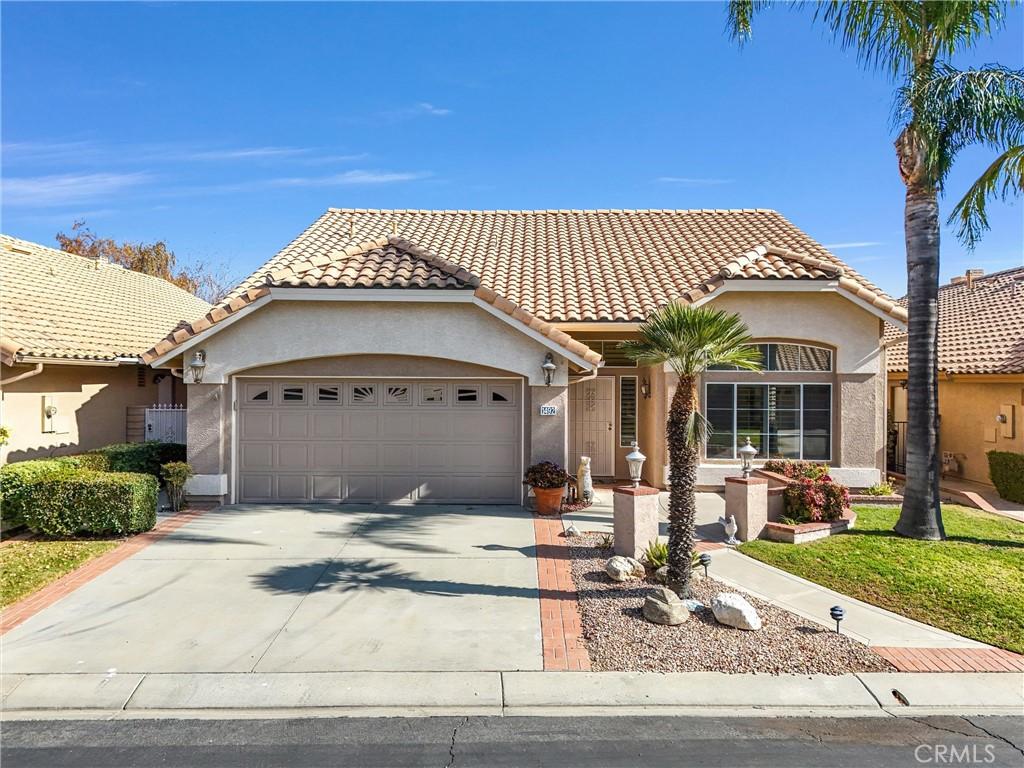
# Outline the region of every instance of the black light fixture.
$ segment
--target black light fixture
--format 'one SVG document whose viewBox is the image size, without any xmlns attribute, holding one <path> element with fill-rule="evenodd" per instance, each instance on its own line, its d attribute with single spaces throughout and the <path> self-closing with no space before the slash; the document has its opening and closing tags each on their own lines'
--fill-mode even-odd
<svg viewBox="0 0 1024 768">
<path fill-rule="evenodd" d="M 552 353 L 548 352 L 541 367 L 544 374 L 545 385 L 550 386 L 552 382 L 553 374 L 557 370 Z"/>
<path fill-rule="evenodd" d="M 836 632 L 840 633 L 840 623 L 843 619 L 845 614 L 843 607 L 837 605 L 832 607 L 830 610 L 830 616 L 836 623 Z"/>
<path fill-rule="evenodd" d="M 649 380 L 645 377 L 641 380 L 640 389 L 640 393 L 644 399 L 649 399 L 651 395 L 651 388 Z"/>
<path fill-rule="evenodd" d="M 700 564 L 704 570 L 704 575 L 706 579 L 708 575 L 708 569 L 711 563 L 711 555 L 706 552 L 699 554 L 698 560 Z"/>
</svg>

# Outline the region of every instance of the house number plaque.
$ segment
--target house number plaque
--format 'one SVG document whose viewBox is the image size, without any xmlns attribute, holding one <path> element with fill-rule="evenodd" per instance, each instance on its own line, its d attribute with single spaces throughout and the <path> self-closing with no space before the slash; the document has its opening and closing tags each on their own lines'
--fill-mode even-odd
<svg viewBox="0 0 1024 768">
<path fill-rule="evenodd" d="M 557 415 L 558 411 L 558 407 L 554 405 L 541 405 L 539 408 L 539 412 L 540 416 L 553 416 Z"/>
</svg>

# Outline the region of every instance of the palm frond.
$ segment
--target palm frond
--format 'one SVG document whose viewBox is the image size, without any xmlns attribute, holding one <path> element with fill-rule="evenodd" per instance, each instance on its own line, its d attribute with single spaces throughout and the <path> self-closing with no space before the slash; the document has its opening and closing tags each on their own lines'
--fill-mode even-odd
<svg viewBox="0 0 1024 768">
<path fill-rule="evenodd" d="M 713 433 L 713 430 L 706 416 L 698 409 L 694 409 L 689 415 L 686 425 L 685 431 L 687 444 L 691 447 L 695 448 L 700 446 L 707 442 Z"/>
<path fill-rule="evenodd" d="M 752 37 L 752 19 L 755 14 L 774 4 L 768 0 L 731 0 L 728 4 L 728 11 L 727 28 L 732 38 L 742 45 Z"/>
<path fill-rule="evenodd" d="M 1024 146 L 1018 145 L 1010 148 L 1000 155 L 986 170 L 972 186 L 954 208 L 948 220 L 950 224 L 959 221 L 958 237 L 968 248 L 973 249 L 989 226 L 986 208 L 987 202 L 997 198 L 1005 200 L 1012 195 L 1020 195 L 1024 188 Z"/>
<path fill-rule="evenodd" d="M 738 315 L 708 306 L 694 307 L 682 304 L 669 304 L 651 315 L 639 328 L 640 340 L 620 343 L 619 347 L 629 357 L 642 365 L 655 365 L 668 364 L 680 377 L 697 375 L 712 366 L 732 366 L 745 370 L 761 370 L 761 356 L 743 322 Z"/>
</svg>

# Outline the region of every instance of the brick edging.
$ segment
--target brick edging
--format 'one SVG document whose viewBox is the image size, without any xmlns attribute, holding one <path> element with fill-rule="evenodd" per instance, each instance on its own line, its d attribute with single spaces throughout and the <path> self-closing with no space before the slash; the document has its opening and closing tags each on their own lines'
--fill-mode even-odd
<svg viewBox="0 0 1024 768">
<path fill-rule="evenodd" d="M 192 507 L 160 521 L 151 530 L 126 539 L 112 550 L 85 562 L 81 566 L 3 609 L 0 615 L 0 636 L 12 629 L 126 559 L 185 525 L 216 506 Z"/>
<path fill-rule="evenodd" d="M 576 588 L 572 576 L 568 544 L 564 536 L 564 527 L 560 516 L 544 517 L 535 515 L 534 519 L 543 657 L 543 670 L 591 671 L 589 654 L 583 640 Z"/>
<path fill-rule="evenodd" d="M 1024 672 L 1024 656 L 1000 648 L 927 648 L 905 647 L 870 647 L 873 651 L 887 660 L 901 672 Z"/>
</svg>

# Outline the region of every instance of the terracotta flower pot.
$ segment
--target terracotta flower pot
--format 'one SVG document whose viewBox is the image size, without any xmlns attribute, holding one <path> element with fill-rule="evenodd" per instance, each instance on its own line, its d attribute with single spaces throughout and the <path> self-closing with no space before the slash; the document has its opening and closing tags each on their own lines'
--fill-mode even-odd
<svg viewBox="0 0 1024 768">
<path fill-rule="evenodd" d="M 537 513 L 541 515 L 558 515 L 561 509 L 561 502 L 565 492 L 565 486 L 554 488 L 542 488 L 534 487 L 533 489 L 537 502 Z"/>
</svg>

